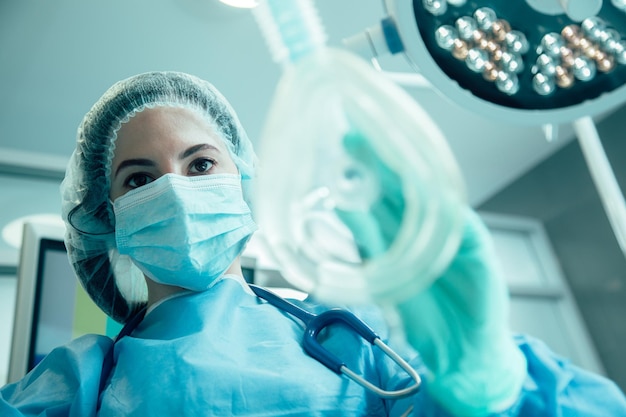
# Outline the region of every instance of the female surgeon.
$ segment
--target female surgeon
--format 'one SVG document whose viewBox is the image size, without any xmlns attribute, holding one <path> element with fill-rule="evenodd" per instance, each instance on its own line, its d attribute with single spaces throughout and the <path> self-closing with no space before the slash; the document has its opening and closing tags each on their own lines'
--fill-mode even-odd
<svg viewBox="0 0 626 417">
<path fill-rule="evenodd" d="M 0 390 L 0 416 L 169 416 L 173 415 L 326 416 L 482 416 L 626 416 L 626 400 L 613 382 L 585 371 L 552 354 L 542 342 L 511 334 L 507 326 L 507 296 L 504 282 L 497 269 L 488 234 L 476 215 L 468 208 L 465 232 L 458 254 L 444 274 L 428 290 L 396 306 L 407 342 L 393 346 L 424 377 L 418 393 L 401 399 L 383 398 L 329 369 L 305 353 L 300 344 L 303 332 L 302 323 L 255 295 L 243 279 L 239 256 L 256 227 L 249 210 L 247 185 L 254 176 L 255 158 L 252 146 L 230 105 L 209 82 L 178 72 L 150 72 L 131 77 L 112 86 L 86 115 L 78 130 L 78 140 L 61 187 L 63 216 L 67 227 L 66 244 L 71 262 L 81 283 L 102 311 L 126 326 L 115 342 L 102 335 L 86 335 L 54 350 L 24 378 Z M 342 357 L 349 368 L 387 391 L 402 390 L 413 383 L 407 374 L 383 356 L 380 350 L 339 327 L 322 335 L 324 347 Z M 386 341 L 390 337 L 382 317 L 374 307 L 355 312 Z M 329 308 L 306 300 L 299 305 L 315 314 Z"/>
</svg>

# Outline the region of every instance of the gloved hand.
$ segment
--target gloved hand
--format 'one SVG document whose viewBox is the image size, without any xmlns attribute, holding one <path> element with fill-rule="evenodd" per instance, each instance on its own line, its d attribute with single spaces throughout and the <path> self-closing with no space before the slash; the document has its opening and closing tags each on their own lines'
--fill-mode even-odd
<svg viewBox="0 0 626 417">
<path fill-rule="evenodd" d="M 419 353 L 432 373 L 428 386 L 429 393 L 443 406 L 457 416 L 483 416 L 504 410 L 513 404 L 517 399 L 526 375 L 526 359 L 514 342 L 508 326 L 509 310 L 509 301 L 505 282 L 499 269 L 489 233 L 477 214 L 468 208 L 467 221 L 459 250 L 449 267 L 428 289 L 397 305 L 408 341 Z"/>
<path fill-rule="evenodd" d="M 427 386 L 429 392 L 443 408 L 458 416 L 483 416 L 506 409 L 516 401 L 526 374 L 526 360 L 514 342 L 508 326 L 509 301 L 505 282 L 499 269 L 489 233 L 477 214 L 468 207 L 464 232 L 458 252 L 445 272 L 428 288 L 397 305 L 408 342 L 418 351 L 431 372 Z M 377 170 L 384 192 L 379 201 L 368 213 L 337 211 L 338 216 L 352 232 L 362 258 L 372 258 L 384 252 L 392 243 L 400 226 L 405 206 L 398 178 L 377 159 L 371 149 L 358 135 L 348 135 L 345 139 L 345 147 L 353 156 Z"/>
</svg>

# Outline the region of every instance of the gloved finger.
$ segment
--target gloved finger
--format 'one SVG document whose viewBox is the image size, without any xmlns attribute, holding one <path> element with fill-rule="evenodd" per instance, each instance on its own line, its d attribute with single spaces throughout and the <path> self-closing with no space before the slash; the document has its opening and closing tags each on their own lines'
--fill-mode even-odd
<svg viewBox="0 0 626 417">
<path fill-rule="evenodd" d="M 380 159 L 376 151 L 370 144 L 365 136 L 356 130 L 351 130 L 344 136 L 343 141 L 344 148 L 349 155 L 356 160 L 367 167 L 378 178 L 381 185 L 381 194 L 395 205 L 399 207 L 403 203 L 402 192 L 402 184 L 399 175 Z"/>
<path fill-rule="evenodd" d="M 372 215 L 378 220 L 379 224 L 385 226 L 380 228 L 384 239 L 387 244 L 387 248 L 392 245 L 396 238 L 403 220 L 404 210 L 404 200 L 401 198 L 389 198 L 385 195 L 375 204 L 371 208 Z"/>
<path fill-rule="evenodd" d="M 368 259 L 384 253 L 395 240 L 402 221 L 405 207 L 400 178 L 396 173 L 383 163 L 365 137 L 357 131 L 350 131 L 344 137 L 344 146 L 348 154 L 371 171 L 378 180 L 380 187 L 378 198 L 374 200 L 367 211 L 358 211 L 350 212 L 346 210 L 336 210 L 340 218 L 352 232 L 363 259 Z"/>
<path fill-rule="evenodd" d="M 340 220 L 351 230 L 352 234 L 360 256 L 364 260 L 371 259 L 384 253 L 388 249 L 388 244 L 379 226 L 379 221 L 373 217 L 371 213 L 363 211 L 349 211 L 337 209 L 335 211 Z"/>
</svg>

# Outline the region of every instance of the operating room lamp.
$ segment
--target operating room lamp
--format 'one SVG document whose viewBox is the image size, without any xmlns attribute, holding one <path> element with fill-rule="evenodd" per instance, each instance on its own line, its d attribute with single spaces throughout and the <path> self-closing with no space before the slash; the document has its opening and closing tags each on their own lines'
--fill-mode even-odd
<svg viewBox="0 0 626 417">
<path fill-rule="evenodd" d="M 383 0 L 387 16 L 361 33 L 345 40 L 347 46 L 364 57 L 372 59 L 387 53 L 403 53 L 416 72 L 414 79 L 422 85 L 425 81 L 455 103 L 487 117 L 522 124 L 543 126 L 548 139 L 552 138 L 559 124 L 572 123 L 588 166 L 621 249 L 626 255 L 626 204 L 600 141 L 592 117 L 616 107 L 626 100 L 626 0 Z"/>
</svg>

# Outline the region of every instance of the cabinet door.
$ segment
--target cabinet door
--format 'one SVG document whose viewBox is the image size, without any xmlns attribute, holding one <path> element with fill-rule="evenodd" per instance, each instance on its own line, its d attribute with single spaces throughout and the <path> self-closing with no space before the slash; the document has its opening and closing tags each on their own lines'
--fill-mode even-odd
<svg viewBox="0 0 626 417">
<path fill-rule="evenodd" d="M 8 382 L 8 373 L 12 336 L 14 318 L 15 300 L 17 281 L 15 274 L 4 274 L 0 269 L 0 360 L 0 387 Z"/>
<path fill-rule="evenodd" d="M 596 373 L 605 374 L 604 370 L 558 262 L 542 225 L 538 220 L 512 216 L 481 212 L 480 214 L 492 234 L 496 251 L 508 284 L 511 300 L 510 322 L 514 331 L 531 335 L 541 339 L 555 352 L 568 358 L 574 363 Z"/>
</svg>

